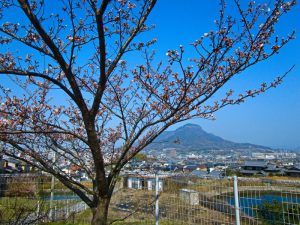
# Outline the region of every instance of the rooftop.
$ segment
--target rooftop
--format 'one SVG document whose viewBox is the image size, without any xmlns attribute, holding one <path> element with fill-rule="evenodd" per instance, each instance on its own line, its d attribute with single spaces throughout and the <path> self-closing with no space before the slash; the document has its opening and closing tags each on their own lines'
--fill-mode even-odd
<svg viewBox="0 0 300 225">
<path fill-rule="evenodd" d="M 267 162 L 263 161 L 245 161 L 244 166 L 259 167 L 267 167 Z"/>
</svg>

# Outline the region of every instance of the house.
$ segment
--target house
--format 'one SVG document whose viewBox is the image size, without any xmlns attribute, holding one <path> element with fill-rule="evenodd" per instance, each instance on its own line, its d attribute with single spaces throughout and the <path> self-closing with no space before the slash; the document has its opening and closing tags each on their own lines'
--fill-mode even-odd
<svg viewBox="0 0 300 225">
<path fill-rule="evenodd" d="M 297 164 L 293 166 L 286 169 L 285 171 L 286 175 L 294 177 L 300 177 L 300 164 Z"/>
<path fill-rule="evenodd" d="M 134 174 L 128 174 L 124 176 L 124 187 L 126 187 L 132 189 L 138 189 L 155 190 L 155 184 L 156 186 L 155 178 L 155 174 L 146 174 L 142 175 Z M 163 176 L 159 176 L 158 174 L 159 177 L 158 188 L 161 192 L 163 189 L 163 179 L 167 177 Z"/>
<path fill-rule="evenodd" d="M 12 158 L 5 155 L 2 155 L 0 159 L 0 173 L 3 174 L 22 173 L 27 173 L 35 171 L 35 167 L 23 161 Z"/>
<path fill-rule="evenodd" d="M 4 155 L 1 160 L 0 165 L 1 163 L 0 169 L 1 167 L 1 173 L 14 173 L 21 172 L 21 165 L 20 161 L 17 160 L 10 157 L 8 157 Z"/>
<path fill-rule="evenodd" d="M 266 175 L 262 173 L 264 170 L 265 169 L 268 167 L 267 162 L 263 161 L 245 161 L 244 165 L 241 166 L 240 174 L 241 173 L 243 175 L 247 175 L 245 176 L 252 175 Z"/>
<path fill-rule="evenodd" d="M 267 168 L 267 162 L 263 161 L 246 161 L 242 167 L 242 169 L 246 170 L 259 171 L 264 169 Z"/>
<path fill-rule="evenodd" d="M 193 170 L 191 174 L 197 177 L 202 178 L 207 178 L 208 172 L 207 171 L 195 170 L 194 171 Z"/>
<path fill-rule="evenodd" d="M 0 155 L 0 174 L 3 173 L 5 164 L 5 160 L 4 162 L 3 157 L 4 156 Z"/>
<path fill-rule="evenodd" d="M 86 172 L 78 165 L 74 164 L 69 164 L 71 165 L 66 165 L 63 167 L 62 167 L 61 171 L 68 175 L 70 175 L 75 179 L 78 181 L 82 181 L 90 179 L 89 178 Z"/>
<path fill-rule="evenodd" d="M 198 165 L 187 165 L 183 167 L 183 172 L 191 172 L 197 169 L 198 167 Z"/>
<path fill-rule="evenodd" d="M 207 171 L 208 169 L 207 165 L 206 164 L 202 164 L 198 166 L 198 170 L 203 171 Z"/>
<path fill-rule="evenodd" d="M 151 167 L 155 170 L 160 171 L 158 170 L 163 170 L 164 168 L 164 167 L 161 162 L 156 162 L 152 163 Z"/>
<path fill-rule="evenodd" d="M 194 170 L 191 174 L 197 177 L 202 178 L 207 178 L 218 179 L 222 177 L 223 177 L 223 172 L 219 171 L 213 171 L 209 172 L 209 171 Z"/>
<path fill-rule="evenodd" d="M 171 164 L 167 165 L 164 169 L 166 171 L 178 171 L 179 169 L 177 165 L 175 164 Z"/>
<path fill-rule="evenodd" d="M 29 173 L 35 171 L 35 166 L 34 168 L 31 164 L 30 166 L 29 164 L 22 161 L 20 163 L 19 169 L 20 167 L 21 172 L 25 173 Z"/>
<path fill-rule="evenodd" d="M 284 168 L 281 168 L 275 165 L 276 164 L 271 164 L 264 161 L 246 161 L 242 167 L 241 165 L 241 169 L 239 172 L 243 175 L 249 176 L 252 175 L 268 176 L 271 175 L 284 175 L 285 173 L 286 172 Z M 299 177 L 300 175 L 300 171 L 299 172 Z M 291 170 L 291 174 L 293 173 Z M 300 169 L 300 165 L 299 168 Z"/>
<path fill-rule="evenodd" d="M 285 171 L 281 168 L 280 168 L 273 164 L 268 164 L 267 168 L 264 169 L 265 172 L 269 174 L 267 175 L 284 175 Z"/>
<path fill-rule="evenodd" d="M 223 177 L 223 172 L 219 171 L 212 171 L 208 173 L 208 178 L 213 178 L 217 179 Z"/>
</svg>

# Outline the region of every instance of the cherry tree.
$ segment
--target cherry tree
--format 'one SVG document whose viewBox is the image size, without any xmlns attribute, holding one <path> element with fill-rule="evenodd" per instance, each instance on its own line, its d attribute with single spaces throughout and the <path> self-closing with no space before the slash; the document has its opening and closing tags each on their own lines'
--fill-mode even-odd
<svg viewBox="0 0 300 225">
<path fill-rule="evenodd" d="M 281 16 L 285 14 L 295 5 L 296 1 L 277 0 L 270 4 L 257 4 L 253 2 L 231 1 L 237 12 L 234 17 L 227 14 L 226 5 L 222 0 L 213 31 L 208 31 L 190 46 L 194 51 L 193 56 L 186 56 L 184 45 L 169 51 L 159 64 L 151 50 L 156 39 L 141 41 L 140 35 L 155 27 L 145 23 L 156 4 L 156 0 L 64 0 L 55 2 L 55 8 L 51 1 L 21 0 L 2 0 L 0 4 L 0 42 L 1 46 L 0 61 L 0 143 L 4 154 L 21 160 L 53 175 L 68 188 L 78 195 L 93 211 L 92 224 L 107 224 L 108 210 L 114 188 L 121 170 L 133 157 L 147 146 L 160 134 L 173 124 L 193 118 L 212 119 L 213 113 L 224 107 L 242 103 L 246 98 L 253 97 L 278 85 L 289 71 L 283 74 L 270 83 L 264 83 L 256 89 L 247 90 L 243 93 L 237 93 L 229 89 L 222 98 L 212 101 L 212 97 L 232 78 L 258 62 L 266 60 L 276 53 L 294 37 L 294 32 L 283 37 L 276 36 L 275 27 Z M 66 162 L 85 172 L 92 181 L 92 189 L 61 170 Z M 131 66 L 132 62 L 126 61 L 128 54 L 140 55 L 145 61 L 139 65 Z"/>
</svg>

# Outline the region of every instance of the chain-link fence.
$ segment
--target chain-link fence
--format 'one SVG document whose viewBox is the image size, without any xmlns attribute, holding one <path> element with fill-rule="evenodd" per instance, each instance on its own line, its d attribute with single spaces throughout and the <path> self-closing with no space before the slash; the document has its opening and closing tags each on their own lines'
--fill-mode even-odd
<svg viewBox="0 0 300 225">
<path fill-rule="evenodd" d="M 159 176 L 159 184 L 157 187 L 159 194 L 155 197 L 155 190 L 149 189 L 149 180 L 153 179 L 149 177 L 135 175 L 127 178 L 127 188 L 134 191 L 140 195 L 145 197 L 147 193 L 151 192 L 153 196 L 152 211 L 152 224 L 156 218 L 155 213 L 159 212 L 158 223 L 163 224 L 210 224 L 214 225 L 221 224 L 228 225 L 232 224 L 255 225 L 253 224 L 271 225 L 300 224 L 300 182 L 296 180 L 277 180 L 273 178 L 268 179 L 264 178 L 239 178 L 235 177 L 217 178 L 199 178 L 187 175 L 167 177 Z M 136 194 L 135 198 L 140 198 Z M 155 199 L 157 204 L 155 209 Z"/>
<path fill-rule="evenodd" d="M 136 222 L 135 224 L 190 225 L 194 224 L 215 225 L 247 224 L 275 225 L 300 224 L 300 182 L 296 180 L 280 180 L 273 178 L 236 178 L 232 177 L 220 178 L 199 178 L 194 176 L 182 175 L 173 176 L 169 175 L 129 175 L 122 177 L 112 198 L 109 213 L 109 222 L 117 221 Z M 80 224 L 89 224 L 91 217 L 90 210 L 79 198 L 57 181 L 53 184 L 51 177 L 43 176 L 10 176 L 0 175 L 0 224 L 37 224 L 41 222 L 63 220 L 78 222 L 80 212 L 85 214 L 80 220 Z M 90 185 L 87 181 L 86 185 Z"/>
<path fill-rule="evenodd" d="M 31 175 L 20 174 L 16 175 L 0 175 L 0 224 L 13 224 L 17 225 L 32 224 L 38 224 L 42 222 L 54 221 L 70 219 L 75 219 L 75 214 L 84 211 L 87 207 L 79 198 L 57 181 L 51 182 L 51 177 L 31 174 Z"/>
</svg>

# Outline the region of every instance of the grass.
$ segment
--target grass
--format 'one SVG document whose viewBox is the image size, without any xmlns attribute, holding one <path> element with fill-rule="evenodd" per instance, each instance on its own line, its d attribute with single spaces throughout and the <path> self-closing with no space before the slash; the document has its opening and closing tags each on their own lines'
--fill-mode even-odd
<svg viewBox="0 0 300 225">
<path fill-rule="evenodd" d="M 37 208 L 36 201 L 31 199 L 21 198 L 9 198 L 5 197 L 7 198 L 1 198 L 0 205 L 0 220 L 3 221 L 7 221 L 15 219 L 13 218 L 24 217 L 31 213 L 35 212 L 36 208 Z"/>
<path fill-rule="evenodd" d="M 64 221 L 62 222 L 53 222 L 42 224 L 45 225 L 90 225 L 87 223 L 73 223 Z"/>
<path fill-rule="evenodd" d="M 151 224 L 151 223 L 150 222 L 142 221 L 136 221 L 134 222 L 116 222 L 112 224 L 115 225 L 140 225 Z M 83 223 L 77 222 L 73 223 L 67 222 L 51 222 L 43 225 L 90 225 L 90 223 Z M 185 225 L 181 223 L 176 224 L 176 223 L 164 221 L 160 221 L 159 225 Z M 152 224 L 155 224 L 154 221 Z"/>
<path fill-rule="evenodd" d="M 38 210 L 40 216 L 47 216 L 50 210 L 50 201 L 45 201 L 37 198 L 15 197 L 1 197 L 0 200 L 0 223 L 2 222 L 9 221 L 20 220 L 23 218 L 25 218 L 34 213 L 35 214 Z M 69 200 L 68 202 L 66 201 L 53 201 L 53 206 L 57 209 L 61 208 L 67 205 L 72 205 L 78 202 L 78 200 Z"/>
</svg>

